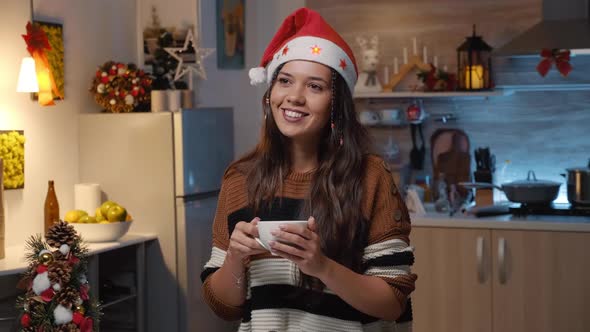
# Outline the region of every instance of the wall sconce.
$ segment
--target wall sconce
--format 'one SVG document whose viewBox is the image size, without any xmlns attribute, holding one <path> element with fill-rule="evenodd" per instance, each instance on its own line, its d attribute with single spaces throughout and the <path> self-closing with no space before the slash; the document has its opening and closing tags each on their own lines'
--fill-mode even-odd
<svg viewBox="0 0 590 332">
<path fill-rule="evenodd" d="M 18 78 L 17 87 L 17 92 L 23 92 L 28 93 L 35 92 L 39 92 L 39 85 L 37 80 L 36 71 L 35 60 L 31 56 L 27 56 L 22 59 Z M 33 22 L 33 0 L 30 0 L 30 18 Z"/>
<path fill-rule="evenodd" d="M 475 25 L 473 27 L 473 35 L 469 37 L 457 48 L 457 77 L 459 90 L 487 90 L 492 88 L 491 71 L 492 66 L 491 61 L 491 54 L 492 48 L 483 40 L 481 36 L 476 36 Z"/>
<path fill-rule="evenodd" d="M 17 92 L 26 92 L 30 93 L 39 91 L 39 85 L 37 80 L 35 62 L 32 57 L 24 57 L 21 62 L 20 70 L 18 78 L 17 87 Z"/>
</svg>

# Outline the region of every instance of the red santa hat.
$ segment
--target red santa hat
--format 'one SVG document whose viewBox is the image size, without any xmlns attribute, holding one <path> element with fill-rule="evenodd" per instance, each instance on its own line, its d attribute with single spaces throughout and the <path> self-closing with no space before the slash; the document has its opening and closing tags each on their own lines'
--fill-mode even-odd
<svg viewBox="0 0 590 332">
<path fill-rule="evenodd" d="M 337 32 L 316 12 L 307 8 L 300 8 L 286 18 L 265 50 L 259 67 L 250 69 L 249 74 L 252 85 L 271 82 L 273 73 L 279 65 L 294 60 L 307 60 L 323 64 L 337 71 L 344 79 L 352 93 L 358 76 L 358 72 L 355 59 L 352 50 Z"/>
</svg>

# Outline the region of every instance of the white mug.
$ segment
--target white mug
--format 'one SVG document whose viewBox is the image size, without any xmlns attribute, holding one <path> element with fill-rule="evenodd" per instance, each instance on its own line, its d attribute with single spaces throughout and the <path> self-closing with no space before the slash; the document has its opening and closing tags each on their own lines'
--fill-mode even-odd
<svg viewBox="0 0 590 332">
<path fill-rule="evenodd" d="M 293 224 L 297 226 L 302 228 L 307 227 L 307 220 L 284 220 L 282 221 L 259 221 L 257 226 L 258 230 L 259 236 L 256 240 L 263 248 L 269 251 L 274 255 L 276 255 L 271 249 L 269 243 L 271 241 L 275 241 L 275 237 L 270 233 L 274 230 L 278 230 L 280 225 Z"/>
</svg>

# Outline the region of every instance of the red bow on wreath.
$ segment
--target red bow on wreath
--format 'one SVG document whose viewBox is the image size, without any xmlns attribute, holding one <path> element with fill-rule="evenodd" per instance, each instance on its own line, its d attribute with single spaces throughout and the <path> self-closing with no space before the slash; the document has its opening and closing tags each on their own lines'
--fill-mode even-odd
<svg viewBox="0 0 590 332">
<path fill-rule="evenodd" d="M 537 66 L 536 68 L 541 76 L 545 77 L 554 62 L 558 71 L 565 77 L 572 71 L 572 67 L 570 63 L 570 50 L 548 49 L 543 49 L 541 52 L 541 57 L 543 58 Z"/>
</svg>

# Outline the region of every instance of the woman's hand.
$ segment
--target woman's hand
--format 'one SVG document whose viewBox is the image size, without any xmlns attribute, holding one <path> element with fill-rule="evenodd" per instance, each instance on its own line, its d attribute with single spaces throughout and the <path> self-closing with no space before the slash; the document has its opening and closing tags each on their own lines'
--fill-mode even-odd
<svg viewBox="0 0 590 332">
<path fill-rule="evenodd" d="M 318 277 L 323 274 L 324 270 L 327 266 L 328 258 L 322 253 L 321 249 L 320 238 L 316 232 L 317 226 L 314 217 L 308 218 L 308 227 L 303 229 L 295 225 L 281 225 L 280 230 L 271 233 L 278 241 L 271 241 L 269 244 L 275 253 L 281 257 L 288 259 L 295 263 L 303 273 L 311 276 Z M 280 241 L 289 242 L 295 246 L 278 242 Z"/>
<path fill-rule="evenodd" d="M 258 235 L 257 224 L 261 220 L 257 217 L 250 222 L 241 221 L 237 223 L 231 235 L 228 250 L 228 254 L 237 258 L 243 262 L 250 256 L 267 252 L 254 238 L 260 236 Z"/>
</svg>

